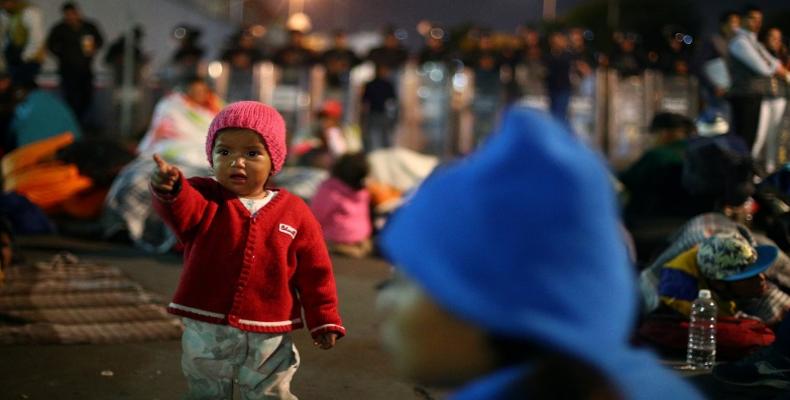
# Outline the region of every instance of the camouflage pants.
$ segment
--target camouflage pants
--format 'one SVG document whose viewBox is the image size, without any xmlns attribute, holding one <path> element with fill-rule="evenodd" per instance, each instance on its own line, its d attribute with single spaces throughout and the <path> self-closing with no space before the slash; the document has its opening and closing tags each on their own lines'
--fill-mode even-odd
<svg viewBox="0 0 790 400">
<path fill-rule="evenodd" d="M 289 334 L 273 334 L 246 332 L 229 326 L 206 323 L 182 317 L 185 328 L 182 338 L 182 369 L 188 384 L 188 392 L 184 399 L 232 399 L 234 383 L 238 385 L 243 400 L 280 399 L 294 400 L 298 399 L 290 391 L 290 383 L 299 365 L 299 355 Z"/>
</svg>

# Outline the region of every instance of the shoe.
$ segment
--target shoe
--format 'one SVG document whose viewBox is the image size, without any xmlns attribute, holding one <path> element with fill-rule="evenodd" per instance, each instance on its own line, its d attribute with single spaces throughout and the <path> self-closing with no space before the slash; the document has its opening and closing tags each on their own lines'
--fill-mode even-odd
<svg viewBox="0 0 790 400">
<path fill-rule="evenodd" d="M 739 361 L 722 364 L 715 366 L 712 372 L 713 376 L 717 379 L 724 382 L 736 385 L 747 386 L 768 386 L 783 389 L 790 389 L 790 358 L 779 354 L 773 347 L 769 346 L 754 353 Z"/>
</svg>

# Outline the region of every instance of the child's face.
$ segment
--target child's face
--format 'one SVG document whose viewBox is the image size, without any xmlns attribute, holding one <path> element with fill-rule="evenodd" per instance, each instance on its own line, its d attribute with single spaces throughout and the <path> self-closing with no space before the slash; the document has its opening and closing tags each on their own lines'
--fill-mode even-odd
<svg viewBox="0 0 790 400">
<path fill-rule="evenodd" d="M 380 334 L 383 345 L 393 359 L 396 368 L 401 375 L 426 384 L 446 386 L 456 386 L 485 374 L 494 369 L 496 364 L 494 353 L 489 344 L 488 337 L 481 329 L 457 318 L 441 308 L 418 287 L 404 279 L 396 278 L 379 293 L 378 305 L 385 315 Z"/>
<path fill-rule="evenodd" d="M 212 156 L 214 173 L 218 182 L 224 187 L 241 197 L 256 198 L 264 197 L 265 191 L 264 186 L 270 174 L 273 165 L 260 135 L 250 129 L 230 128 L 221 131 L 216 138 Z"/>
</svg>

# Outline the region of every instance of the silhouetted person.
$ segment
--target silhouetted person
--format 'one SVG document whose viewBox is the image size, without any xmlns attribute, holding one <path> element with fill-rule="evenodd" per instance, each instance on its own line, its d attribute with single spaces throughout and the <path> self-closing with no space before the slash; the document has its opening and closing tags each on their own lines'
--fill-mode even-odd
<svg viewBox="0 0 790 400">
<path fill-rule="evenodd" d="M 392 146 L 393 140 L 393 130 L 397 121 L 398 101 L 396 91 L 391 79 L 391 70 L 386 64 L 376 66 L 376 74 L 374 79 L 365 85 L 362 100 L 362 110 L 361 121 L 363 129 L 364 150 L 368 152 Z"/>
<path fill-rule="evenodd" d="M 382 45 L 371 50 L 366 58 L 373 62 L 376 66 L 381 65 L 387 66 L 391 71 L 395 71 L 401 68 L 407 60 L 409 55 L 407 50 L 402 46 L 399 40 L 395 35 L 394 31 L 390 30 L 385 32 Z"/>
<path fill-rule="evenodd" d="M 58 58 L 58 70 L 60 78 L 60 86 L 66 101 L 80 120 L 84 119 L 85 115 L 91 104 L 93 96 L 93 75 L 92 64 L 96 54 L 103 44 L 103 38 L 97 26 L 90 21 L 84 19 L 75 3 L 68 2 L 63 4 L 62 8 L 63 20 L 50 30 L 47 41 L 47 48 Z"/>
<path fill-rule="evenodd" d="M 611 58 L 611 66 L 619 72 L 621 76 L 625 77 L 639 75 L 642 73 L 646 66 L 647 61 L 642 53 L 637 47 L 637 39 L 635 35 L 629 33 L 622 36 L 617 42 L 617 48 Z"/>
<path fill-rule="evenodd" d="M 420 65 L 430 62 L 441 63 L 445 63 L 449 62 L 450 53 L 445 46 L 442 38 L 440 37 L 428 36 L 425 41 L 425 45 L 418 56 L 418 60 Z"/>
<path fill-rule="evenodd" d="M 568 48 L 568 41 L 566 36 L 561 32 L 554 32 L 549 35 L 549 50 L 546 54 L 544 61 L 546 68 L 546 87 L 548 92 L 550 103 L 550 113 L 556 118 L 563 122 L 567 122 L 567 115 L 570 102 L 571 90 L 570 74 L 574 59 Z"/>
<path fill-rule="evenodd" d="M 0 15 L 0 27 L 2 27 L 5 45 L 3 52 L 7 68 L 15 84 L 28 85 L 34 81 L 40 70 L 45 54 L 45 34 L 41 12 L 37 7 L 22 0 L 0 0 L 0 7 L 3 11 Z"/>
<path fill-rule="evenodd" d="M 274 54 L 272 61 L 282 69 L 283 75 L 282 80 L 287 83 L 296 83 L 300 75 L 310 66 L 316 61 L 316 55 L 304 46 L 304 33 L 296 30 L 289 31 L 289 42 Z"/>
<path fill-rule="evenodd" d="M 362 61 L 348 46 L 348 38 L 345 31 L 340 30 L 335 32 L 333 47 L 328 50 L 321 55 L 321 61 L 326 71 L 326 77 L 327 83 L 330 89 L 343 89 L 347 87 L 351 69 L 357 65 Z"/>
</svg>

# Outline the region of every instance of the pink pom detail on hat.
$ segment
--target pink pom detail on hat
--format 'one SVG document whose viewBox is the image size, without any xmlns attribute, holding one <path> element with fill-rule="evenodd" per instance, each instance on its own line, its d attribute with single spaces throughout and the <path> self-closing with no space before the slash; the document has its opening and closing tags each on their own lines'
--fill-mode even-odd
<svg viewBox="0 0 790 400">
<path fill-rule="evenodd" d="M 219 130 L 230 128 L 238 128 L 249 129 L 258 133 L 261 137 L 272 161 L 272 176 L 280 171 L 284 163 L 287 154 L 285 121 L 276 109 L 260 102 L 252 101 L 239 101 L 226 106 L 214 119 L 210 125 L 206 140 L 206 153 L 209 163 L 213 166 L 212 154 L 215 140 Z"/>
</svg>

